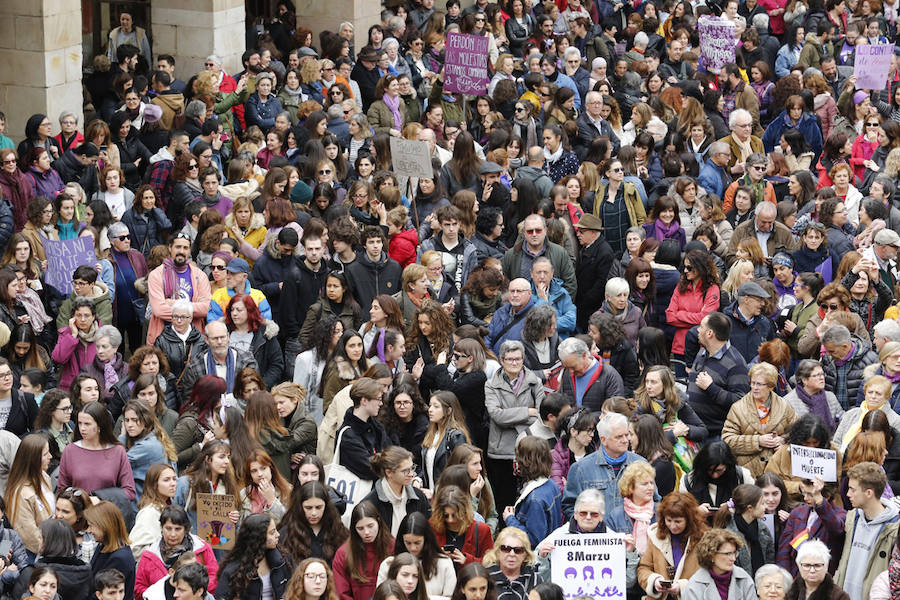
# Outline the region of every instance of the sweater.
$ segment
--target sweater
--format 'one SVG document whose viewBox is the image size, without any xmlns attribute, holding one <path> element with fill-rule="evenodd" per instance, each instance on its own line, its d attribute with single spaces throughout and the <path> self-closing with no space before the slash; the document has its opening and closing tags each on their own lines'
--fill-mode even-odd
<svg viewBox="0 0 900 600">
<path fill-rule="evenodd" d="M 57 490 L 62 491 L 69 487 L 81 488 L 89 492 L 114 487 L 121 488 L 132 502 L 137 497 L 132 472 L 124 446 L 114 445 L 101 450 L 89 450 L 82 447 L 80 441 L 67 445 L 61 457 Z"/>
<path fill-rule="evenodd" d="M 124 575 L 125 579 L 125 595 L 124 600 L 134 600 L 135 576 L 136 571 L 135 566 L 135 562 L 131 550 L 129 546 L 123 546 L 112 552 L 103 552 L 103 548 L 101 543 L 97 548 L 91 559 L 91 568 L 94 575 L 105 569 L 116 569 Z"/>
</svg>

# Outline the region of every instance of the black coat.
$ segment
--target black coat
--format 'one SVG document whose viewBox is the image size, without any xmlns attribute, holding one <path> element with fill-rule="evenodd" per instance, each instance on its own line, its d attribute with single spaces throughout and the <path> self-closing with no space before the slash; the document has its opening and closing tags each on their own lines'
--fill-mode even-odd
<svg viewBox="0 0 900 600">
<path fill-rule="evenodd" d="M 75 557 L 40 557 L 35 563 L 22 569 L 13 589 L 12 598 L 20 598 L 27 594 L 29 578 L 36 567 L 45 566 L 52 568 L 57 574 L 59 582 L 57 593 L 59 600 L 87 600 L 93 596 L 93 575 L 90 565 Z"/>
<path fill-rule="evenodd" d="M 624 395 L 627 399 L 633 397 L 633 393 L 640 383 L 640 371 L 635 349 L 627 339 L 622 338 L 611 351 L 610 356 L 610 363 L 616 370 L 622 378 L 624 387 Z"/>
<path fill-rule="evenodd" d="M 6 425 L 4 429 L 16 435 L 21 438 L 27 434 L 32 432 L 35 419 L 38 411 L 38 407 L 33 394 L 24 392 L 17 388 L 11 389 L 12 404 L 11 411 L 8 417 Z"/>
<path fill-rule="evenodd" d="M 115 138 L 114 142 L 119 150 L 121 167 L 125 176 L 124 186 L 134 192 L 140 187 L 143 175 L 149 163 L 152 154 L 140 139 L 136 130 L 132 129 L 127 137 L 123 140 Z M 141 159 L 139 164 L 134 164 L 139 157 Z"/>
<path fill-rule="evenodd" d="M 125 405 L 132 397 L 132 387 L 133 381 L 129 379 L 122 379 L 112 387 L 112 395 L 106 406 L 111 415 L 114 422 L 121 416 Z M 171 408 L 177 411 L 182 402 L 177 392 L 176 379 L 171 372 L 165 377 L 166 385 L 164 393 L 167 408 Z"/>
<path fill-rule="evenodd" d="M 383 251 L 380 260 L 374 263 L 368 256 L 366 252 L 360 252 L 356 261 L 346 267 L 346 274 L 356 299 L 361 308 L 361 320 L 366 321 L 369 317 L 369 309 L 374 298 L 380 294 L 392 295 L 400 291 L 402 270 L 398 262 L 388 257 L 387 253 Z"/>
<path fill-rule="evenodd" d="M 393 507 L 389 500 L 383 488 L 384 484 L 383 478 L 375 482 L 372 491 L 362 500 L 371 502 L 377 509 L 387 528 L 391 529 L 393 522 Z M 431 508 L 430 503 L 421 490 L 410 485 L 406 487 L 408 498 L 406 505 L 406 514 L 410 514 L 414 512 L 419 512 L 428 517 L 431 515 Z"/>
<path fill-rule="evenodd" d="M 459 400 L 473 444 L 482 448 L 487 448 L 488 419 L 485 407 L 485 385 L 487 381 L 487 377 L 484 371 L 474 371 L 467 373 L 456 372 L 452 378 L 445 365 L 434 364 L 425 368 L 422 377 L 422 381 L 427 383 L 430 389 L 448 390 L 454 393 Z"/>
<path fill-rule="evenodd" d="M 775 327 L 771 319 L 765 315 L 758 315 L 749 327 L 740 316 L 736 314 L 738 309 L 738 304 L 736 300 L 722 311 L 731 321 L 730 343 L 743 357 L 749 365 L 758 354 L 759 345 L 775 338 Z"/>
<path fill-rule="evenodd" d="M 180 400 L 184 398 L 181 383 L 182 374 L 194 354 L 207 351 L 207 345 L 203 334 L 193 327 L 183 343 L 170 324 L 166 324 L 162 332 L 154 342 L 154 346 L 159 349 L 166 355 L 172 376 L 174 377 L 177 390 L 173 405 L 168 393 L 166 399 L 168 408 L 178 411 L 180 407 Z"/>
<path fill-rule="evenodd" d="M 390 445 L 390 439 L 382 424 L 373 418 L 363 421 L 353 414 L 353 407 L 347 410 L 338 433 L 340 437 L 340 448 L 335 448 L 335 454 L 340 453 L 340 464 L 362 479 L 372 481 L 376 478 L 371 468 L 370 459 L 372 455 L 384 449 Z M 340 430 L 344 430 L 342 435 Z"/>
<path fill-rule="evenodd" d="M 578 129 L 577 135 L 574 144 L 574 149 L 580 160 L 584 160 L 592 141 L 597 137 L 604 136 L 608 137 L 612 146 L 613 155 L 617 154 L 620 148 L 620 142 L 607 120 L 601 119 L 601 129 L 597 128 L 588 116 L 586 112 L 581 113 L 576 121 Z"/>
<path fill-rule="evenodd" d="M 446 465 L 450 455 L 455 448 L 460 445 L 467 442 L 466 436 L 460 429 L 453 429 L 446 432 L 440 442 L 436 449 L 432 470 L 433 478 L 428 477 L 426 465 L 426 455 L 428 449 L 423 446 L 420 451 L 419 476 L 422 478 L 423 486 L 429 489 L 436 489 L 436 485 L 439 478 Z"/>
<path fill-rule="evenodd" d="M 594 382 L 583 394 L 581 405 L 599 415 L 604 401 L 611 396 L 624 396 L 624 390 L 622 379 L 618 372 L 609 364 L 602 362 L 602 371 Z M 574 378 L 572 373 L 567 369 L 561 373 L 560 393 L 570 398 L 576 399 L 575 388 L 573 382 Z"/>
<path fill-rule="evenodd" d="M 277 549 L 266 550 L 266 560 L 270 568 L 270 578 L 273 598 L 283 598 L 291 573 L 285 560 Z M 237 568 L 239 564 L 232 562 L 219 569 L 218 580 L 215 596 L 216 600 L 236 600 L 235 596 L 230 589 L 230 578 Z M 247 587 L 237 600 L 262 600 L 262 582 L 257 573 L 249 582 Z"/>
<path fill-rule="evenodd" d="M 299 260 L 297 264 L 297 268 L 292 270 L 289 277 L 284 280 L 282 295 L 293 300 L 279 307 L 279 316 L 278 323 L 282 330 L 282 335 L 287 339 L 297 339 L 310 308 L 318 299 L 327 279 L 329 270 L 323 262 L 318 271 L 313 271 L 306 266 L 305 261 Z"/>
<path fill-rule="evenodd" d="M 258 366 L 258 370 L 269 390 L 283 380 L 284 366 L 284 357 L 277 336 L 279 329 L 275 322 L 267 321 L 265 325 L 257 329 L 253 334 L 250 350 L 256 360 Z"/>
<path fill-rule="evenodd" d="M 605 288 L 610 268 L 616 259 L 612 249 L 602 235 L 589 247 L 583 247 L 575 267 L 577 286 L 575 301 L 577 312 L 576 320 L 579 330 L 586 331 L 590 317 L 602 304 L 605 297 Z"/>
<path fill-rule="evenodd" d="M 276 323 L 280 322 L 280 308 L 281 288 L 280 283 L 294 277 L 293 271 L 297 268 L 298 260 L 295 256 L 283 257 L 274 249 L 274 241 L 266 244 L 265 251 L 254 264 L 251 271 L 249 280 L 252 288 L 262 291 L 269 302 L 272 311 L 273 319 Z M 301 318 L 306 318 L 304 313 Z"/>
</svg>

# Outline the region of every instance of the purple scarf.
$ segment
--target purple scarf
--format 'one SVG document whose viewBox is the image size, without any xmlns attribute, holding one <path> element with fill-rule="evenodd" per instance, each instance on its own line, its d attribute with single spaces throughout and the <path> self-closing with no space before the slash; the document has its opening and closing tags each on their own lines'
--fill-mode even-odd
<svg viewBox="0 0 900 600">
<path fill-rule="evenodd" d="M 182 273 L 189 269 L 190 265 L 186 264 L 184 269 L 179 271 L 171 258 L 166 258 L 163 262 L 164 269 L 163 274 L 164 282 L 164 294 L 166 298 L 175 298 L 178 291 L 177 277 L 176 273 Z"/>
<path fill-rule="evenodd" d="M 854 341 L 851 345 L 851 349 L 847 355 L 841 360 L 835 359 L 834 362 L 837 367 L 841 367 L 849 361 L 855 354 L 857 347 L 857 345 Z"/>
<path fill-rule="evenodd" d="M 823 418 L 830 430 L 834 430 L 834 419 L 827 402 L 825 390 L 821 391 L 813 395 L 809 395 L 804 388 L 802 384 L 798 384 L 795 389 L 798 398 L 808 407 L 810 412 Z"/>
<path fill-rule="evenodd" d="M 667 227 L 660 219 L 656 219 L 654 224 L 655 232 L 655 238 L 660 241 L 674 238 L 680 228 L 678 221 L 674 220 Z"/>
<path fill-rule="evenodd" d="M 400 104 L 400 95 L 392 99 L 389 94 L 385 93 L 382 98 L 383 101 L 393 114 L 394 122 L 394 128 L 398 130 L 402 129 L 403 121 L 399 108 Z"/>
<path fill-rule="evenodd" d="M 716 585 L 717 590 L 722 600 L 728 600 L 730 583 L 733 575 L 733 570 L 720 575 L 715 573 L 712 569 L 709 569 L 709 573 Z"/>
<path fill-rule="evenodd" d="M 900 372 L 892 375 L 885 372 L 883 368 L 881 370 L 881 375 L 887 378 L 893 384 L 897 384 L 900 380 Z"/>
</svg>

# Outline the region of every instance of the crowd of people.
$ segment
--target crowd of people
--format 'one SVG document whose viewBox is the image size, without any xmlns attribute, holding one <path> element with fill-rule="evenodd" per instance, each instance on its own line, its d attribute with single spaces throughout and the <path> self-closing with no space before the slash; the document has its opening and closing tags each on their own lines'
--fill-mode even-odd
<svg viewBox="0 0 900 600">
<path fill-rule="evenodd" d="M 83 80 L 85 103 L 52 118 L 35 113 L 17 145 L 0 130 L 0 582 L 4 597 L 50 600 L 564 600 L 552 563 L 563 537 L 614 532 L 625 540 L 624 589 L 582 589 L 585 598 L 732 600 L 894 600 L 900 574 L 900 267 L 900 48 L 882 89 L 857 89 L 853 68 L 857 46 L 895 41 L 899 8 L 890 0 L 505 0 L 461 6 L 459 0 L 389 0 L 358 50 L 350 21 L 314 36 L 287 0 L 273 17 L 251 27 L 241 73 L 229 74 L 215 54 L 194 74 L 154 51 L 148 33 L 125 11 Z M 445 36 L 451 31 L 487 38 L 489 79 L 482 94 L 466 96 L 444 88 Z M 702 63 L 697 23 L 708 17 L 734 30 L 734 58 L 718 70 Z M 392 165 L 391 138 L 420 141 L 431 155 L 431 177 L 413 176 Z M 48 246 L 88 236 L 95 256 L 58 280 Z M 823 477 L 796 476 L 791 447 L 825 450 Z M 223 495 L 228 535 L 211 535 L 205 494 Z"/>
</svg>

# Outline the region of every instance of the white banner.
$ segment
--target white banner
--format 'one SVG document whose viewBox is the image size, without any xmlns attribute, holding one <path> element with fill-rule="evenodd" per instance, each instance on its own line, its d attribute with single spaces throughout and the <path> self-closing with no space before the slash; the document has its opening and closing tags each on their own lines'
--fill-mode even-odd
<svg viewBox="0 0 900 600">
<path fill-rule="evenodd" d="M 833 450 L 814 448 L 792 444 L 790 447 L 792 474 L 794 476 L 812 480 L 818 477 L 827 482 L 837 482 L 837 452 Z"/>
<path fill-rule="evenodd" d="M 555 547 L 550 556 L 552 582 L 562 587 L 565 598 L 574 598 L 581 595 L 586 595 L 596 598 L 626 598 L 626 552 L 623 538 L 620 534 L 608 533 L 606 534 L 569 534 L 559 537 L 555 542 Z"/>
</svg>

